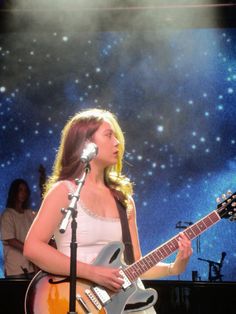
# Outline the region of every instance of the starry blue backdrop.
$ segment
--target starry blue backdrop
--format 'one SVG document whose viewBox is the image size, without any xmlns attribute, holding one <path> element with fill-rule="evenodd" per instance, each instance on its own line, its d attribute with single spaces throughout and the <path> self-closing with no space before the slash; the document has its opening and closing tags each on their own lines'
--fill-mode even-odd
<svg viewBox="0 0 236 314">
<path fill-rule="evenodd" d="M 69 117 L 81 109 L 95 107 L 109 109 L 117 115 L 126 137 L 126 150 L 124 171 L 135 184 L 135 197 L 139 231 L 143 254 L 147 253 L 181 231 L 178 225 L 185 226 L 196 221 L 216 208 L 216 198 L 228 190 L 236 191 L 236 130 L 235 126 L 236 102 L 236 29 L 199 28 L 135 32 L 29 32 L 15 32 L 0 35 L 0 170 L 1 174 L 0 197 L 0 212 L 4 210 L 8 187 L 11 181 L 17 177 L 24 177 L 29 183 L 32 190 L 32 207 L 37 210 L 40 204 L 39 175 L 39 164 L 44 165 L 48 176 L 51 170 L 62 128 Z M 224 281 L 236 281 L 236 252 L 235 248 L 236 224 L 222 219 L 218 224 L 209 229 L 193 242 L 194 253 L 186 271 L 177 279 L 192 280 L 192 270 L 197 270 L 201 280 L 208 280 L 208 263 L 197 259 L 201 258 L 216 261 L 220 260 L 222 252 L 226 252 L 222 273 Z M 2 266 L 0 276 L 3 276 Z"/>
</svg>

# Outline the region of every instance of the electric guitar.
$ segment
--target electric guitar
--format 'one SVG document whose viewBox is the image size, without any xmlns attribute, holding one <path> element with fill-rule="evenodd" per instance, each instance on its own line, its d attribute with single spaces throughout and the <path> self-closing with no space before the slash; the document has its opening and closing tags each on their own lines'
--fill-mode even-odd
<svg viewBox="0 0 236 314">
<path fill-rule="evenodd" d="M 145 289 L 139 277 L 149 269 L 175 252 L 178 248 L 178 235 L 177 235 L 139 260 L 130 265 L 126 265 L 121 262 L 124 249 L 123 244 L 119 242 L 113 242 L 104 247 L 93 264 L 96 265 L 101 265 L 109 267 L 120 268 L 120 272 L 124 279 L 124 283 L 122 289 L 117 293 L 112 293 L 101 286 L 97 285 L 91 281 L 82 279 L 78 279 L 76 285 L 76 312 L 79 314 L 114 314 L 129 313 L 133 311 L 141 311 L 154 305 L 157 300 L 157 292 L 153 289 Z M 69 277 L 63 277 L 52 275 L 40 270 L 31 281 L 26 292 L 25 301 L 25 314 L 64 314 L 68 313 L 69 305 Z M 231 221 L 236 220 L 236 193 L 229 195 L 228 199 L 224 194 L 224 201 L 219 204 L 217 208 L 194 224 L 186 228 L 183 232 L 191 241 L 223 218 L 230 218 Z"/>
</svg>

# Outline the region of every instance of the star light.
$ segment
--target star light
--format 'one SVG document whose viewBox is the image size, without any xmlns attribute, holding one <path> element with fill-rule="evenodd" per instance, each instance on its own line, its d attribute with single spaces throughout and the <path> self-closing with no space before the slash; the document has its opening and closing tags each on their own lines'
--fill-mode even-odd
<svg viewBox="0 0 236 314">
<path fill-rule="evenodd" d="M 160 125 L 157 126 L 157 130 L 160 134 L 161 133 L 164 131 L 164 126 Z"/>
</svg>

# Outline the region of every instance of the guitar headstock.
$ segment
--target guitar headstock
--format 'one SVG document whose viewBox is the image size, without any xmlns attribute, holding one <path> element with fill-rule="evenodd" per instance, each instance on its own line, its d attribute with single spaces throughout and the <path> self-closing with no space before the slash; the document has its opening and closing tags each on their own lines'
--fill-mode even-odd
<svg viewBox="0 0 236 314">
<path fill-rule="evenodd" d="M 231 220 L 229 221 L 235 221 L 236 219 L 236 193 L 231 193 L 233 192 L 229 191 L 225 194 L 224 195 L 223 193 L 221 198 L 217 198 L 218 205 L 216 210 L 218 214 L 219 214 L 221 218 L 226 218 Z"/>
</svg>

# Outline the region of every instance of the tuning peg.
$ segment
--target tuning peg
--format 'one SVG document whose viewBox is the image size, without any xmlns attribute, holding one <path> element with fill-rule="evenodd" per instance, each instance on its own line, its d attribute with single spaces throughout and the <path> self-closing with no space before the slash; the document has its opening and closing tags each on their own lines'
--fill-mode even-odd
<svg viewBox="0 0 236 314">
<path fill-rule="evenodd" d="M 222 201 L 220 197 L 218 197 L 217 196 L 216 201 L 218 204 L 222 202 L 220 201 Z"/>
<path fill-rule="evenodd" d="M 233 207 L 236 207 L 236 202 L 234 202 L 230 205 Z"/>
<path fill-rule="evenodd" d="M 226 194 L 222 194 L 222 198 L 224 201 L 227 197 Z"/>
<path fill-rule="evenodd" d="M 236 221 L 236 214 L 234 214 L 228 219 L 231 221 Z"/>
</svg>

